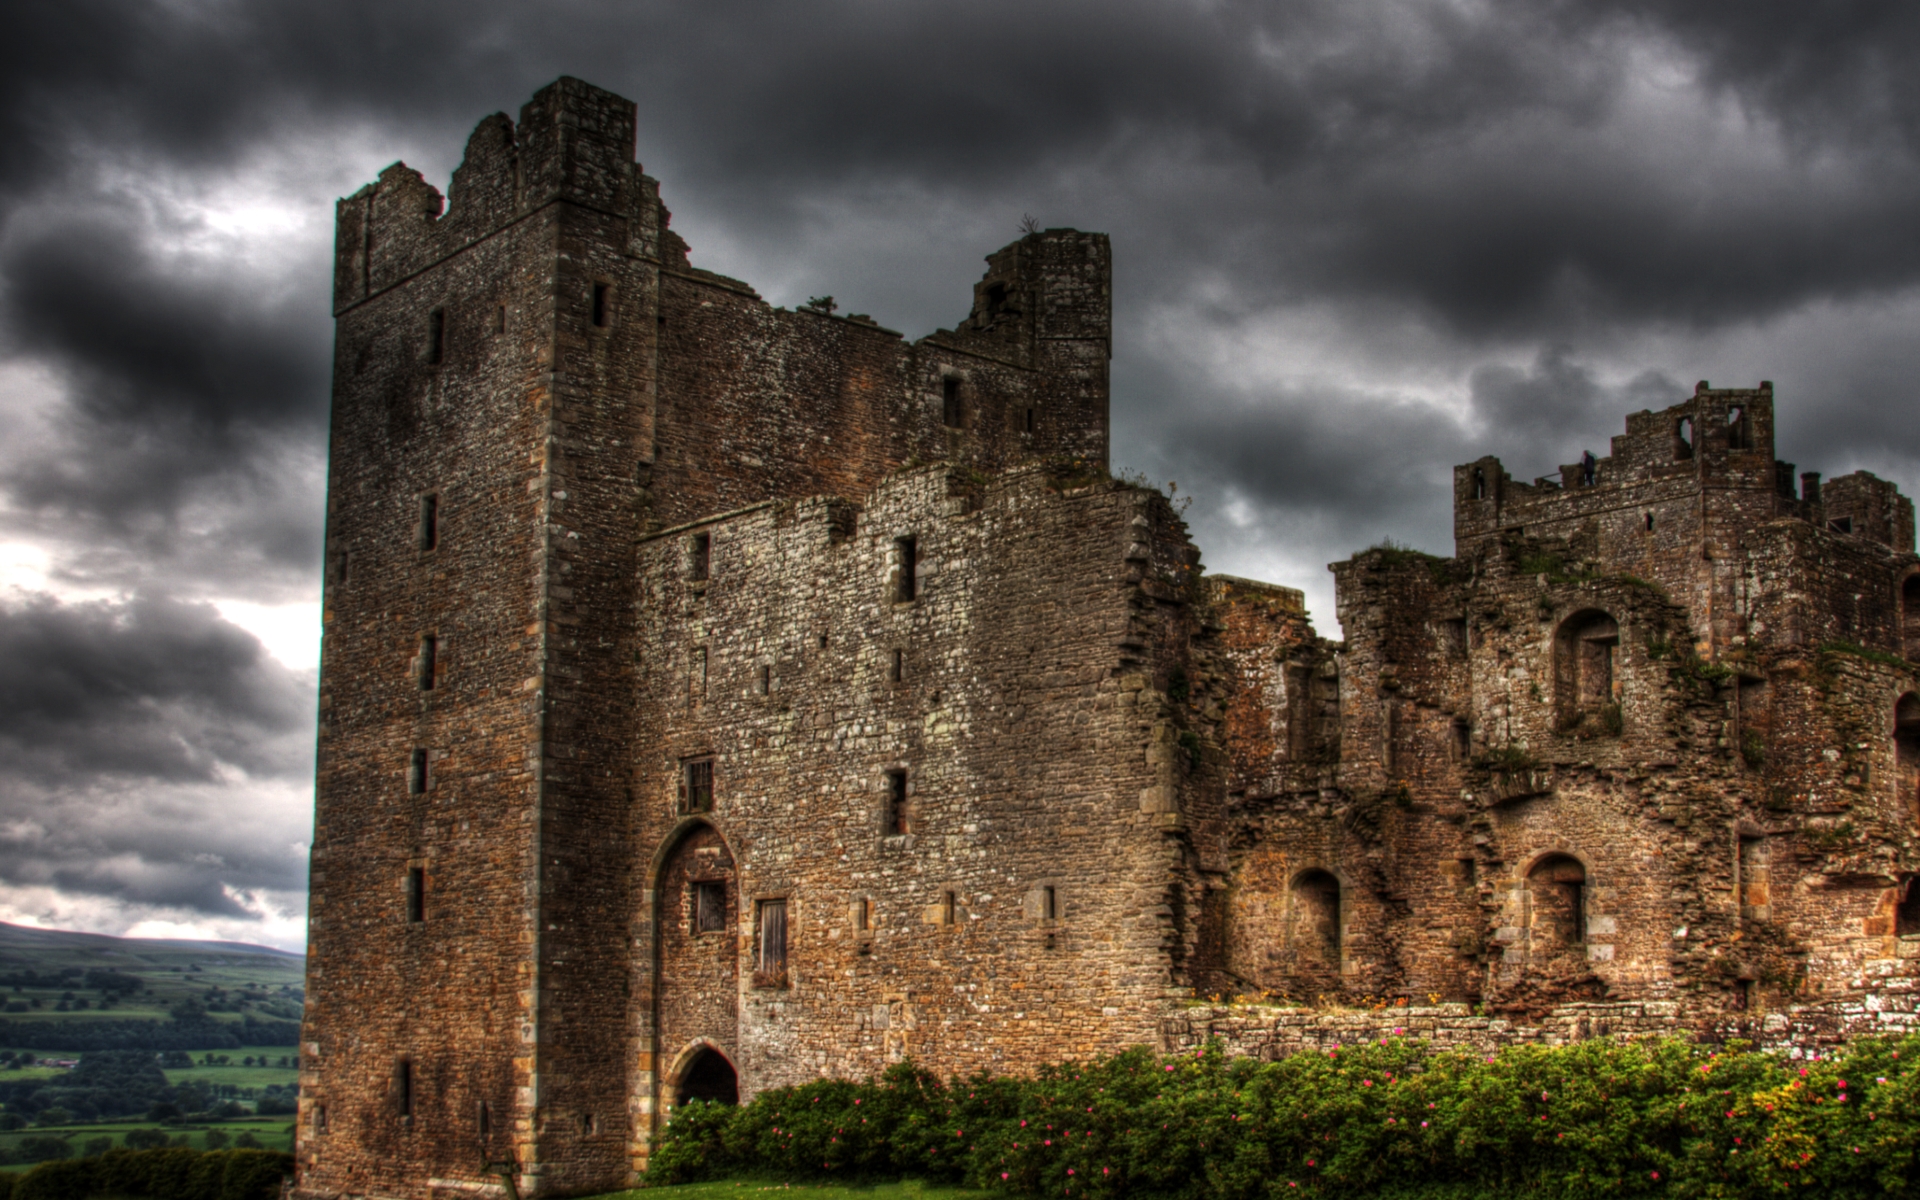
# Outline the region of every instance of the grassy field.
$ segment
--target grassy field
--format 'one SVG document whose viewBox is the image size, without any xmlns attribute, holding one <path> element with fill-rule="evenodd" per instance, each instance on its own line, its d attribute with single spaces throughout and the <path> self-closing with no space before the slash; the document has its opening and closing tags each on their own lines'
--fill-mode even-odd
<svg viewBox="0 0 1920 1200">
<path fill-rule="evenodd" d="M 303 998 L 305 958 L 266 947 L 229 943 L 127 938 L 28 928 L 0 923 L 0 1010 L 0 1016 L 14 1021 L 167 1019 L 176 1006 L 191 1001 L 205 1007 L 215 1020 L 236 1020 L 247 1014 L 264 1019 L 299 1021 Z M 109 971 L 138 979 L 138 991 L 109 991 L 85 986 L 89 972 Z"/>
<path fill-rule="evenodd" d="M 928 1184 L 915 1179 L 864 1186 L 833 1184 L 792 1184 L 766 1180 L 736 1179 L 731 1180 L 635 1190 L 608 1194 L 595 1200 L 756 1200 L 774 1200 L 773 1193 L 806 1200 L 983 1200 L 994 1193 Z"/>
</svg>

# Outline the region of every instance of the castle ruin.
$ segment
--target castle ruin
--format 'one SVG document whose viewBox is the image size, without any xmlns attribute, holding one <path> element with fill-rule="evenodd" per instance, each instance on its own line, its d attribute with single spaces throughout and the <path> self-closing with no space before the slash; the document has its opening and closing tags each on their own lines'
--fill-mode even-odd
<svg viewBox="0 0 1920 1200">
<path fill-rule="evenodd" d="M 321 715 L 297 1196 L 554 1196 L 626 1186 L 671 1107 L 914 1059 L 937 1071 L 1010 1070 L 1142 1044 L 1173 1048 L 1211 1037 L 1266 1055 L 1387 1027 L 1468 1043 L 1658 1031 L 1808 1045 L 1911 1022 L 1920 949 L 1920 579 L 1911 502 L 1867 473 L 1822 481 L 1774 459 L 1773 389 L 1698 389 L 1664 411 L 1631 414 L 1609 453 L 1524 484 L 1490 457 L 1455 469 L 1453 558 L 1379 547 L 1334 566 L 1344 643 L 1316 636 L 1297 590 L 1207 573 L 1169 501 L 1107 474 L 1111 264 L 1105 236 L 1050 228 L 994 252 L 964 321 L 913 343 L 863 317 L 770 306 L 744 283 L 695 268 L 634 152 L 634 105 L 566 78 L 476 128 L 447 198 L 402 164 L 340 204 Z"/>
</svg>

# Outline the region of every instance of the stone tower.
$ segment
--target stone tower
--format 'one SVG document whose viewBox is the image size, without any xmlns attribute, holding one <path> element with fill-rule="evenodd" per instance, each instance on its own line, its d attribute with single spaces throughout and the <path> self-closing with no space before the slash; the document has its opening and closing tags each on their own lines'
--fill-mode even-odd
<svg viewBox="0 0 1920 1200">
<path fill-rule="evenodd" d="M 566 77 L 537 93 L 515 121 L 497 113 L 476 127 L 446 197 L 401 163 L 338 205 L 335 310 L 337 322 L 307 1026 L 303 1037 L 300 1193 L 422 1196 L 443 1187 L 559 1194 L 625 1185 L 652 1103 L 634 1090 L 652 1064 L 629 1040 L 648 847 L 635 845 L 636 545 L 667 527 L 789 496 L 860 495 L 911 460 L 968 461 L 976 471 L 1043 456 L 1106 463 L 1109 274 L 1106 238 L 1064 229 L 1032 234 L 996 253 L 961 326 L 911 345 L 864 317 L 773 309 L 744 284 L 690 266 L 653 181 L 634 163 L 635 105 Z"/>
</svg>

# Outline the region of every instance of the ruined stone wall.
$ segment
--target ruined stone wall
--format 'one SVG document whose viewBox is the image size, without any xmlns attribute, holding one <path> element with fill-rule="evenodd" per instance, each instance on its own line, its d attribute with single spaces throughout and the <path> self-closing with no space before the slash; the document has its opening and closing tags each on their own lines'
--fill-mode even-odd
<svg viewBox="0 0 1920 1200">
<path fill-rule="evenodd" d="M 780 503 L 646 541 L 638 567 L 642 630 L 632 787 L 641 830 L 632 869 L 658 880 L 637 919 L 633 1023 L 644 1071 L 633 1092 L 671 1101 L 693 1046 L 719 1045 L 738 1068 L 743 1094 L 826 1074 L 864 1076 L 907 1054 L 937 1071 L 1024 1067 L 1151 1040 L 1168 987 L 1178 794 L 1158 795 L 1152 754 L 1163 680 L 1175 670 L 1184 604 L 1140 603 L 1143 588 L 1185 564 L 1185 536 L 1160 496 L 1106 484 L 1079 487 L 1034 470 L 983 480 L 936 465 L 891 478 L 858 507 L 832 500 Z M 722 846 L 731 863 L 729 928 L 691 968 L 682 841 Z M 769 899 L 784 902 L 788 943 L 785 975 L 767 975 L 756 958 L 760 911 Z M 711 762 L 711 809 L 687 785 L 689 763 Z M 706 995 L 722 975 L 741 980 L 737 1011 Z M 914 538 L 913 598 L 903 599 L 901 538 Z M 904 778 L 905 813 L 890 812 L 891 772 Z"/>
</svg>

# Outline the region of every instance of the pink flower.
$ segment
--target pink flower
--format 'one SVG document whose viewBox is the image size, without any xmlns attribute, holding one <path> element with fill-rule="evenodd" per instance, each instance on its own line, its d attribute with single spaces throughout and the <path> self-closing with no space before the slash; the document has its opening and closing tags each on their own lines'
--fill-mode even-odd
<svg viewBox="0 0 1920 1200">
<path fill-rule="evenodd" d="M 1074 1169 L 1069 1168 L 1067 1172 L 1068 1175 L 1073 1175 L 1076 1173 Z"/>
<path fill-rule="evenodd" d="M 1009 1178 L 1009 1173 L 1003 1171 L 1002 1175 L 1002 1179 L 1005 1180 Z"/>
<path fill-rule="evenodd" d="M 1421 1128 L 1427 1128 L 1429 1125 L 1429 1123 L 1425 1121 L 1421 1121 Z"/>
<path fill-rule="evenodd" d="M 1660 1177 L 1658 1171 L 1650 1171 L 1650 1178 L 1657 1181 Z"/>
<path fill-rule="evenodd" d="M 1172 1072 L 1175 1066 L 1169 1065 L 1165 1068 L 1167 1072 Z"/>
</svg>

